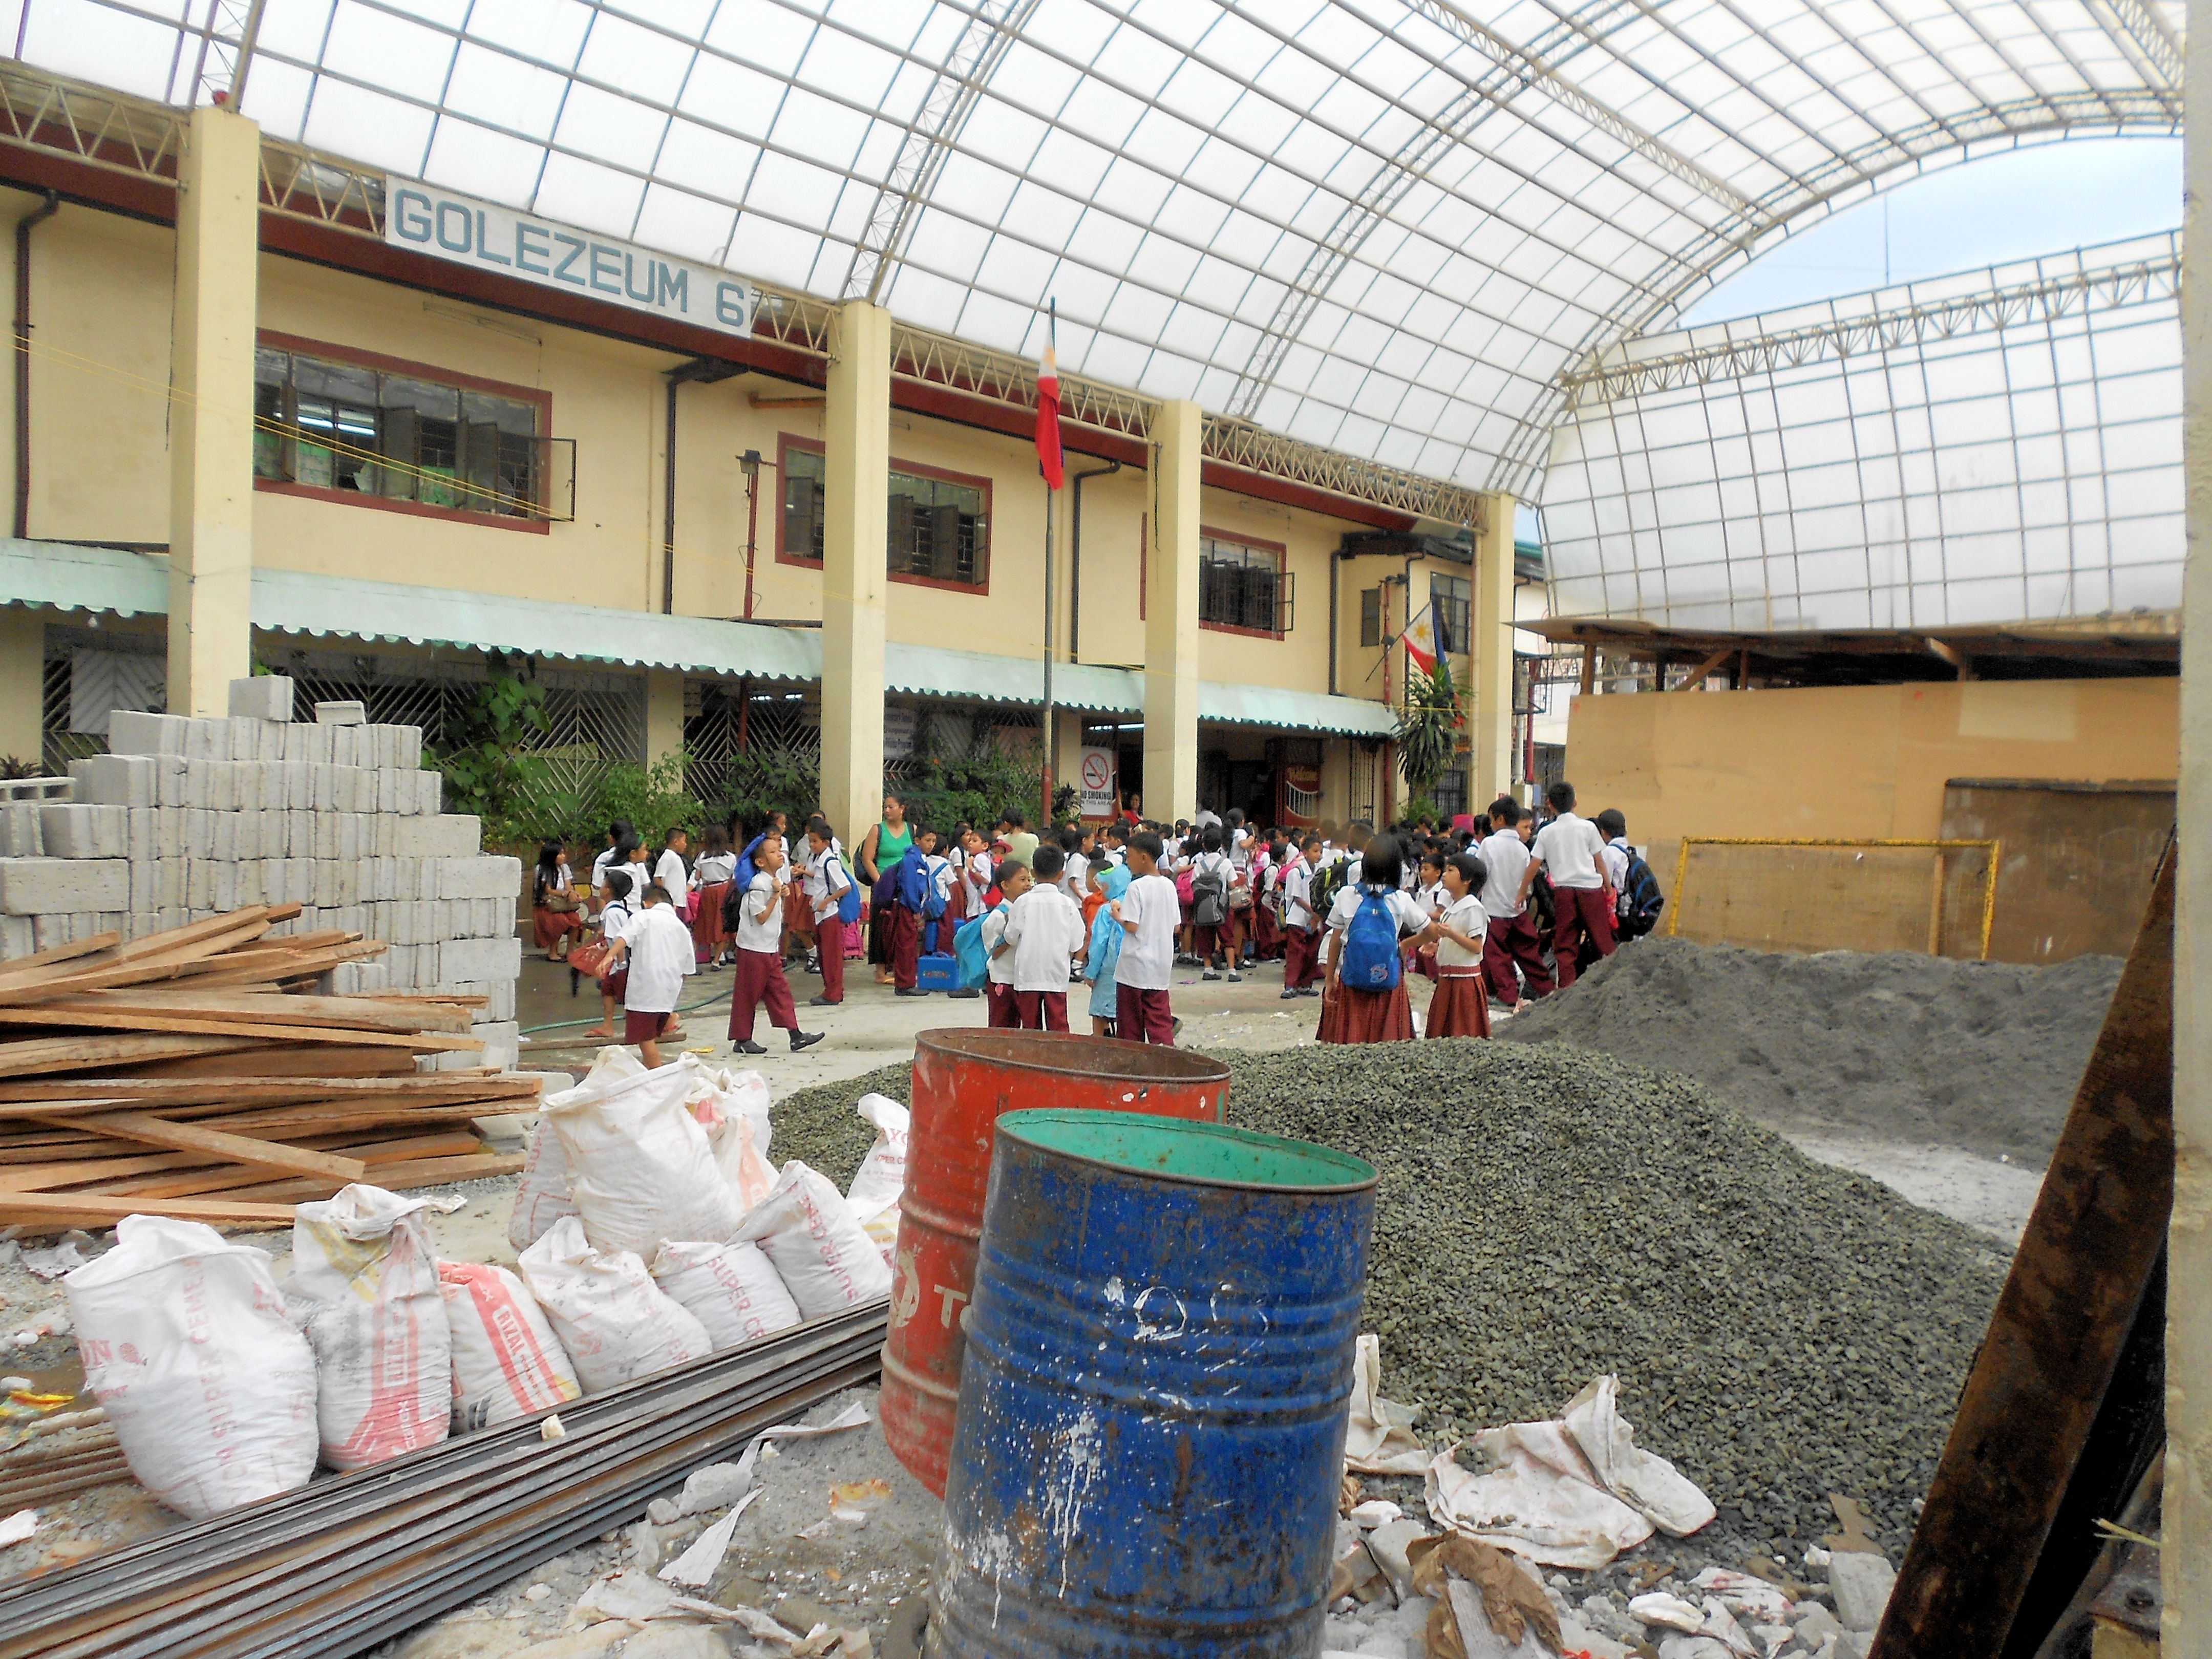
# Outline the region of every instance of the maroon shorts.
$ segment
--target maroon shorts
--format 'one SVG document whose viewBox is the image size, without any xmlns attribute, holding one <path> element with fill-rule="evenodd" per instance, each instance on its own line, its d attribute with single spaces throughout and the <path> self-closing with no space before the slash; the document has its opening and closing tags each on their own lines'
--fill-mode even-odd
<svg viewBox="0 0 2212 1659">
<path fill-rule="evenodd" d="M 625 1045 L 635 1045 L 658 1039 L 672 1016 L 665 1012 L 648 1012 L 626 1010 L 623 1040 Z"/>
<path fill-rule="evenodd" d="M 626 994 L 629 969 L 625 966 L 600 981 L 600 988 L 604 994 L 618 1003 L 623 1001 Z"/>
</svg>

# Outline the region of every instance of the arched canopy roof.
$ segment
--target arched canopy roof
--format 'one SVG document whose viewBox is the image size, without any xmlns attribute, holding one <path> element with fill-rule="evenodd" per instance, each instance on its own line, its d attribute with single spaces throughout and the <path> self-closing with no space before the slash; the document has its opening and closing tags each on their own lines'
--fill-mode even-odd
<svg viewBox="0 0 2212 1659">
<path fill-rule="evenodd" d="M 274 135 L 833 299 L 873 295 L 904 320 L 1002 350 L 1036 351 L 1047 300 L 1058 301 L 1064 368 L 1461 484 L 1529 494 L 1564 402 L 1559 376 L 1679 308 L 1794 225 L 1943 157 L 2068 134 L 2179 125 L 2181 7 L 2171 0 L 1513 0 L 1475 14 L 1440 0 L 20 0 L 15 55 L 52 70 L 179 104 L 205 100 L 248 64 L 240 106 Z"/>
</svg>

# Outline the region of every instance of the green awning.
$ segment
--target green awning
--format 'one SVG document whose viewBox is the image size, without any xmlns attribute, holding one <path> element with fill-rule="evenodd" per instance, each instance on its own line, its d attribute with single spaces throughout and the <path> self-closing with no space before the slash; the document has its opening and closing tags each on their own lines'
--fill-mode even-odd
<svg viewBox="0 0 2212 1659">
<path fill-rule="evenodd" d="M 819 631 L 629 611 L 258 568 L 252 577 L 252 624 L 264 632 L 453 647 L 734 678 L 817 683 L 821 678 L 822 642 Z M 35 540 L 0 540 L 0 603 L 128 616 L 167 614 L 169 574 L 166 556 Z M 1040 660 L 893 642 L 886 646 L 886 690 L 913 695 L 1037 706 L 1042 699 Z M 1249 685 L 1206 683 L 1200 687 L 1200 720 L 1361 736 L 1388 737 L 1397 728 L 1389 708 L 1366 700 Z M 1057 663 L 1053 672 L 1055 705 L 1096 713 L 1140 715 L 1144 676 L 1128 668 Z"/>
</svg>

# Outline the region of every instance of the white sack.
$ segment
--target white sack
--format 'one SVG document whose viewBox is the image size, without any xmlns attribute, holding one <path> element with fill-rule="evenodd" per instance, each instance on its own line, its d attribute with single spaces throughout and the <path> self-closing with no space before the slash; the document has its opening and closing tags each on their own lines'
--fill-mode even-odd
<svg viewBox="0 0 2212 1659">
<path fill-rule="evenodd" d="M 515 1274 L 496 1266 L 443 1262 L 438 1269 L 451 1340 L 453 1432 L 461 1433 L 509 1422 L 579 1399 L 583 1393 L 574 1368 L 535 1297 Z"/>
<path fill-rule="evenodd" d="M 651 1266 L 652 1277 L 663 1291 L 700 1319 L 716 1352 L 744 1346 L 800 1323 L 802 1316 L 775 1267 L 755 1243 L 740 1242 L 724 1244 L 710 1243 L 663 1243 Z M 749 1134 L 750 1126 L 740 1121 L 740 1127 Z"/>
<path fill-rule="evenodd" d="M 586 1236 L 596 1249 L 649 1256 L 665 1239 L 727 1241 L 741 1216 L 735 1195 L 714 1161 L 706 1131 L 684 1103 L 699 1073 L 696 1057 L 686 1054 L 674 1064 L 629 1077 L 594 1073 L 576 1088 L 546 1097 L 542 1109 L 559 1135 L 570 1174 L 570 1189 Z"/>
<path fill-rule="evenodd" d="M 733 1073 L 698 1062 L 694 1055 L 684 1104 L 706 1131 L 714 1161 L 734 1194 L 741 1214 L 759 1202 L 773 1187 L 776 1173 L 763 1154 L 769 1138 L 766 1081 L 755 1071 Z"/>
<path fill-rule="evenodd" d="M 700 1321 L 657 1288 L 640 1258 L 630 1251 L 601 1252 L 591 1247 L 580 1221 L 572 1217 L 558 1223 L 520 1259 L 523 1279 L 550 1320 L 586 1395 L 707 1356 L 712 1345 Z"/>
<path fill-rule="evenodd" d="M 1715 1520 L 1717 1509 L 1702 1492 L 1664 1459 L 1634 1446 L 1631 1426 L 1618 1414 L 1618 1377 L 1607 1374 L 1595 1379 L 1573 1398 L 1562 1414 L 1566 1425 L 1589 1461 L 1599 1483 L 1672 1536 L 1685 1537 Z"/>
<path fill-rule="evenodd" d="M 726 1109 L 751 1123 L 755 1151 L 765 1160 L 769 1154 L 773 1133 L 770 1086 L 763 1073 L 754 1069 L 734 1070 L 702 1063 L 702 1069 L 718 1091 Z"/>
<path fill-rule="evenodd" d="M 1431 1464 L 1425 1486 L 1431 1517 L 1441 1523 L 1546 1565 L 1594 1570 L 1648 1540 L 1656 1522 L 1683 1535 L 1714 1519 L 1715 1510 L 1704 1494 L 1663 1459 L 1634 1447 L 1629 1425 L 1617 1414 L 1617 1377 L 1596 1378 L 1571 1401 L 1564 1420 L 1510 1425 L 1481 1432 L 1474 1443 L 1499 1468 L 1479 1478 L 1460 1466 L 1449 1448 Z"/>
<path fill-rule="evenodd" d="M 864 1095 L 856 1104 L 858 1115 L 878 1128 L 878 1136 L 848 1188 L 846 1200 L 866 1231 L 889 1263 L 895 1255 L 899 1221 L 899 1203 L 906 1180 L 911 1116 L 908 1109 L 879 1093 Z"/>
<path fill-rule="evenodd" d="M 1410 1425 L 1418 1419 L 1420 1407 L 1401 1405 L 1381 1398 L 1379 1336 L 1370 1333 L 1356 1338 L 1353 1382 L 1345 1452 L 1346 1468 L 1361 1474 L 1420 1475 L 1428 1468 L 1431 1455 L 1410 1432 Z"/>
<path fill-rule="evenodd" d="M 133 1475 L 161 1501 L 197 1520 L 305 1486 L 317 1457 L 315 1366 L 307 1341 L 289 1318 L 265 1251 L 227 1241 L 205 1224 L 133 1214 L 118 1223 L 117 1247 L 63 1279 L 88 1384 L 106 1412 Z"/>
<path fill-rule="evenodd" d="M 520 1175 L 510 1215 L 508 1243 L 518 1253 L 528 1248 L 561 1218 L 578 1213 L 570 1193 L 567 1161 L 559 1137 L 542 1114 L 528 1141 L 525 1167 Z M 602 1088 L 618 1079 L 641 1076 L 647 1068 L 625 1048 L 611 1046 L 599 1049 L 580 1086 Z"/>
<path fill-rule="evenodd" d="M 422 1200 L 406 1200 L 372 1185 L 349 1184 L 330 1200 L 295 1206 L 293 1274 L 285 1289 L 299 1310 L 317 1362 L 319 1429 L 324 1463 L 340 1471 L 363 1468 L 444 1440 L 451 1423 L 451 1353 L 437 1262 Z"/>
<path fill-rule="evenodd" d="M 844 1200 L 827 1179 L 796 1158 L 786 1165 L 771 1194 L 744 1217 L 736 1237 L 759 1244 L 784 1280 L 802 1314 L 810 1318 L 889 1296 L 893 1273 Z"/>
</svg>

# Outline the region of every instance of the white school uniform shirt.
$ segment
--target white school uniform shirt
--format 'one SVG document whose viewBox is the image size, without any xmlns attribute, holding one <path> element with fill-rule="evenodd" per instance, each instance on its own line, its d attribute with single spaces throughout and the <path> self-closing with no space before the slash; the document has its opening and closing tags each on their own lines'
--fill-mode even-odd
<svg viewBox="0 0 2212 1659">
<path fill-rule="evenodd" d="M 1035 886 L 1014 902 L 1001 934 L 1013 947 L 1006 955 L 1013 964 L 1012 986 L 1018 992 L 1064 992 L 1068 985 L 1071 957 L 1088 942 L 1078 906 L 1055 886 Z"/>
<path fill-rule="evenodd" d="M 966 857 L 962 866 L 961 878 L 966 890 L 966 913 L 970 915 L 981 913 L 992 884 L 994 871 L 993 862 L 988 853 L 979 851 Z"/>
<path fill-rule="evenodd" d="M 665 848 L 659 854 L 653 866 L 653 880 L 662 885 L 673 899 L 685 892 L 689 876 L 682 856 L 673 849 Z"/>
<path fill-rule="evenodd" d="M 1448 901 L 1438 919 L 1446 925 L 1480 940 L 1486 936 L 1487 921 L 1480 895 L 1472 893 L 1456 901 Z M 1472 950 L 1447 937 L 1438 939 L 1435 957 L 1439 967 L 1468 968 L 1480 963 L 1480 951 Z"/>
<path fill-rule="evenodd" d="M 609 902 L 599 918 L 603 939 L 611 945 L 625 938 L 635 920 L 632 901 L 617 900 Z"/>
<path fill-rule="evenodd" d="M 1283 899 L 1283 918 L 1286 925 L 1310 927 L 1314 920 L 1309 907 L 1315 872 L 1301 855 L 1286 864 L 1281 880 L 1280 888 Z"/>
<path fill-rule="evenodd" d="M 614 849 L 611 847 L 600 851 L 594 859 L 591 871 L 591 890 L 595 896 L 604 892 L 605 886 L 605 872 L 614 855 Z"/>
<path fill-rule="evenodd" d="M 624 935 L 629 976 L 624 999 L 626 1007 L 634 1012 L 668 1013 L 676 1010 L 684 976 L 696 971 L 696 952 L 691 933 L 671 903 L 648 906 L 631 920 Z"/>
<path fill-rule="evenodd" d="M 1119 901 L 1122 922 L 1136 924 L 1133 933 L 1126 927 L 1115 974 L 1116 983 L 1141 990 L 1165 990 L 1170 987 L 1176 931 L 1181 923 L 1181 908 L 1174 881 L 1158 872 L 1133 879 Z"/>
<path fill-rule="evenodd" d="M 1480 897 L 1486 915 L 1493 920 L 1509 920 L 1522 914 L 1526 905 L 1518 902 L 1522 879 L 1529 861 L 1529 853 L 1515 830 L 1509 828 L 1496 831 L 1479 844 L 1478 854 L 1486 870 L 1486 879 Z"/>
<path fill-rule="evenodd" d="M 1012 988 L 1014 984 L 1018 963 L 1017 951 L 1011 946 L 1001 955 L 994 954 L 1006 938 L 1012 911 L 1012 902 L 1003 902 L 985 915 L 981 936 L 988 961 L 987 974 L 989 983 Z"/>
<path fill-rule="evenodd" d="M 1451 903 L 1442 880 L 1418 888 L 1416 896 L 1425 912 L 1432 918 L 1443 915 Z"/>
<path fill-rule="evenodd" d="M 834 840 L 819 854 L 810 853 L 805 867 L 804 890 L 810 900 L 811 914 L 818 921 L 834 914 L 843 894 L 853 884 L 852 878 L 844 863 L 842 847 Z"/>
<path fill-rule="evenodd" d="M 930 884 L 945 902 L 945 908 L 949 908 L 951 887 L 957 876 L 948 858 L 937 854 L 925 854 L 925 866 Z"/>
<path fill-rule="evenodd" d="M 1561 813 L 1535 834 L 1534 855 L 1543 863 L 1554 887 L 1595 890 L 1607 884 L 1601 860 L 1605 842 L 1593 823 L 1569 811 Z"/>
<path fill-rule="evenodd" d="M 1080 897 L 1087 890 L 1087 879 L 1091 860 L 1079 851 L 1067 853 L 1063 873 L 1059 881 L 1059 890 L 1073 901 L 1079 902 Z"/>
<path fill-rule="evenodd" d="M 1191 862 L 1194 882 L 1202 874 L 1218 880 L 1224 909 L 1235 872 L 1226 854 L 1218 852 L 1200 852 Z"/>
<path fill-rule="evenodd" d="M 544 890 L 546 896 L 569 895 L 573 890 L 573 875 L 570 866 L 564 860 L 556 864 L 552 878 L 546 884 Z"/>
<path fill-rule="evenodd" d="M 702 854 L 694 866 L 691 879 L 693 887 L 701 888 L 733 881 L 737 863 L 737 854 L 732 852 Z"/>
<path fill-rule="evenodd" d="M 1601 854 L 1609 883 L 1617 894 L 1625 894 L 1630 854 L 1630 847 L 1624 838 L 1620 840 L 1607 840 L 1602 842 Z"/>
<path fill-rule="evenodd" d="M 789 868 L 773 873 L 757 870 L 740 904 L 737 939 L 738 948 L 779 955 L 781 948 L 782 921 L 775 902 L 777 891 L 789 874 Z"/>
</svg>

